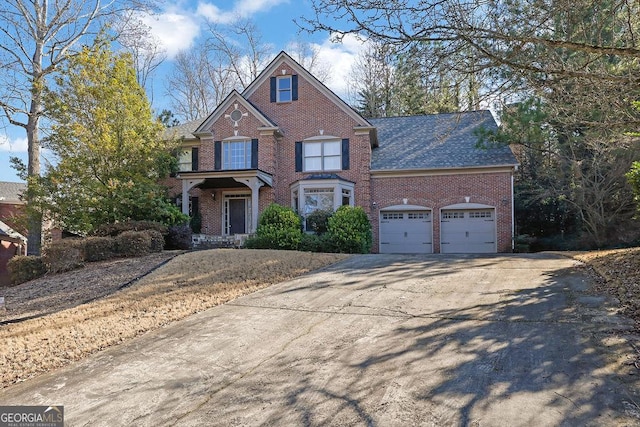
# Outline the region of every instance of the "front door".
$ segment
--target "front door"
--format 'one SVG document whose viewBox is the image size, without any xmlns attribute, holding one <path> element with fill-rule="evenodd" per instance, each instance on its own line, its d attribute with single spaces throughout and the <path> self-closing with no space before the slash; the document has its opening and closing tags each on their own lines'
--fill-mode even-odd
<svg viewBox="0 0 640 427">
<path fill-rule="evenodd" d="M 229 235 L 238 234 L 246 234 L 246 199 L 232 199 L 234 198 L 228 200 L 229 218 L 228 216 L 229 226 Z"/>
</svg>

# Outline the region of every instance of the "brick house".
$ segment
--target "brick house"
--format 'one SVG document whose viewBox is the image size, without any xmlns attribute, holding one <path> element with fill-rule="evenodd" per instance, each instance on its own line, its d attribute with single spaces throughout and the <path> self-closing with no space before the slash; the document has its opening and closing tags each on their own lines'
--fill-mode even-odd
<svg viewBox="0 0 640 427">
<path fill-rule="evenodd" d="M 255 232 L 260 212 L 272 202 L 293 207 L 302 217 L 317 209 L 336 209 L 341 205 L 362 206 L 373 225 L 373 253 L 412 253 L 511 252 L 513 237 L 513 175 L 518 163 L 508 147 L 478 149 L 476 131 L 481 128 L 495 128 L 496 124 L 489 111 L 366 120 L 285 53 L 281 52 L 242 93 L 234 91 L 207 117 L 171 129 L 171 136 L 181 138 L 180 173 L 166 182 L 185 213 L 199 212 L 202 222 L 201 239 L 234 239 Z"/>
<path fill-rule="evenodd" d="M 7 268 L 8 261 L 15 255 L 26 255 L 26 246 L 27 240 L 23 230 L 17 231 L 19 227 L 14 219 L 23 212 L 24 203 L 20 198 L 21 193 L 26 189 L 26 184 L 10 182 L 0 182 L 0 287 L 9 283 Z"/>
</svg>

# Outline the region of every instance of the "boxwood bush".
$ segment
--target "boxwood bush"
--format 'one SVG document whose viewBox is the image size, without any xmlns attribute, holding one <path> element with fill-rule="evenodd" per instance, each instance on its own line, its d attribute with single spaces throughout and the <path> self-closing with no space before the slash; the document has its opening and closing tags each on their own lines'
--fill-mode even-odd
<svg viewBox="0 0 640 427">
<path fill-rule="evenodd" d="M 18 255 L 13 257 L 8 261 L 7 266 L 10 280 L 13 285 L 17 285 L 40 277 L 47 273 L 47 269 L 42 257 L 36 256 L 28 256 Z"/>
<path fill-rule="evenodd" d="M 115 248 L 115 239 L 111 237 L 91 236 L 84 239 L 83 242 L 83 250 L 84 260 L 88 262 L 92 262 L 106 260 L 116 257 Z"/>
<path fill-rule="evenodd" d="M 59 241 L 55 241 L 43 248 L 43 258 L 47 271 L 54 274 L 69 271 L 80 268 L 84 266 L 83 239 L 64 239 Z"/>
<path fill-rule="evenodd" d="M 371 224 L 365 212 L 361 207 L 342 206 L 328 219 L 328 232 L 329 238 L 339 253 L 370 253 L 372 244 L 372 231 Z"/>
<path fill-rule="evenodd" d="M 146 255 L 151 252 L 151 238 L 149 233 L 145 231 L 126 231 L 115 237 L 115 247 L 118 255 L 124 257 L 136 257 Z"/>
<path fill-rule="evenodd" d="M 251 239 L 244 247 L 258 247 L 266 249 L 274 249 L 297 250 L 302 239 L 301 220 L 299 216 L 290 208 L 282 206 L 273 202 L 263 211 L 259 218 L 255 237 Z"/>
</svg>

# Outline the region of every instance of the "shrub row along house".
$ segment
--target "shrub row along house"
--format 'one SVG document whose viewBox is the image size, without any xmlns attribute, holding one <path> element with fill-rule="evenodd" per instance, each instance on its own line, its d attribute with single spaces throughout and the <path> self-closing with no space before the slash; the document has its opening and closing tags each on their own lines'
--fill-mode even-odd
<svg viewBox="0 0 640 427">
<path fill-rule="evenodd" d="M 201 216 L 201 239 L 240 238 L 255 231 L 260 213 L 272 202 L 291 207 L 303 217 L 318 209 L 334 210 L 342 205 L 361 206 L 367 214 L 373 227 L 373 253 L 478 253 L 511 252 L 513 243 L 513 176 L 518 163 L 508 147 L 477 148 L 477 130 L 496 128 L 496 123 L 489 111 L 420 116 L 365 119 L 288 55 L 282 51 L 242 93 L 233 91 L 208 117 L 170 129 L 172 137 L 181 138 L 180 172 L 167 182 L 185 212 Z"/>
</svg>

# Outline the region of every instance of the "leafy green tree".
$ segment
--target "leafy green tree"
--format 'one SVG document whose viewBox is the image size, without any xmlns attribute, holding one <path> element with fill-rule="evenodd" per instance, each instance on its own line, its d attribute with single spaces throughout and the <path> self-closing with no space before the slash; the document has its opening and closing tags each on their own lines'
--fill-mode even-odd
<svg viewBox="0 0 640 427">
<path fill-rule="evenodd" d="M 175 167 L 175 160 L 171 153 L 174 143 L 160 138 L 163 126 L 153 115 L 144 91 L 139 85 L 129 55 L 115 55 L 104 42 L 98 41 L 93 47 L 86 47 L 69 61 L 56 80 L 56 90 L 47 92 L 46 105 L 52 121 L 52 130 L 45 145 L 56 157 L 56 161 L 39 182 L 37 205 L 60 226 L 75 232 L 86 233 L 101 224 L 130 220 L 154 220 L 170 225 L 188 220 L 166 196 L 166 189 L 157 182 Z"/>
</svg>

